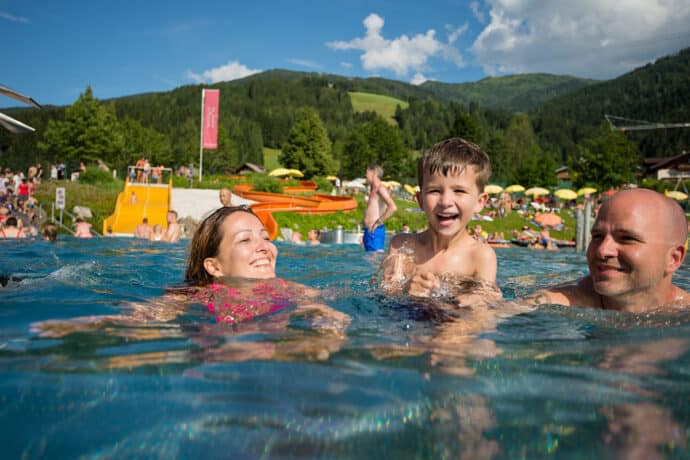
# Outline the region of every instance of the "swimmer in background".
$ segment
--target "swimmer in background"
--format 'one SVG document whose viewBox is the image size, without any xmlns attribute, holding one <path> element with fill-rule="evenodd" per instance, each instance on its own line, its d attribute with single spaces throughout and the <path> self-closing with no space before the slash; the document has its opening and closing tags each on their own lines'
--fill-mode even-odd
<svg viewBox="0 0 690 460">
<path fill-rule="evenodd" d="M 175 242 L 179 241 L 182 235 L 182 230 L 179 223 L 177 221 L 178 215 L 176 211 L 170 210 L 167 214 L 167 222 L 168 226 L 165 235 L 164 240 L 168 242 Z"/>
<path fill-rule="evenodd" d="M 308 231 L 308 244 L 311 245 L 317 245 L 321 244 L 319 237 L 320 237 L 320 231 L 317 229 L 313 228 Z"/>
<path fill-rule="evenodd" d="M 151 234 L 149 238 L 149 241 L 164 241 L 165 234 L 161 225 L 156 223 L 153 227 Z"/>
<path fill-rule="evenodd" d="M 152 227 L 148 222 L 148 218 L 144 217 L 141 224 L 140 224 L 135 228 L 134 235 L 136 238 L 143 239 L 150 239 L 152 234 Z"/>
<path fill-rule="evenodd" d="M 4 227 L 0 229 L 0 239 L 23 239 L 27 237 L 23 230 L 19 226 L 18 219 L 14 216 L 8 216 L 4 221 Z"/>
<path fill-rule="evenodd" d="M 93 236 L 91 230 L 92 225 L 88 222 L 87 222 L 80 218 L 75 219 L 76 229 L 74 236 L 78 238 L 92 238 Z"/>
<path fill-rule="evenodd" d="M 56 224 L 52 222 L 48 222 L 43 226 L 42 230 L 42 234 L 43 240 L 48 241 L 56 241 L 58 233 L 58 228 Z"/>
<path fill-rule="evenodd" d="M 398 234 L 391 241 L 388 255 L 382 263 L 382 287 L 389 292 L 405 292 L 417 297 L 429 297 L 440 288 L 442 280 L 452 282 L 466 280 L 474 287 L 486 287 L 492 298 L 500 298 L 500 292 L 496 286 L 497 259 L 492 247 L 473 238 L 467 227 L 474 213 L 481 211 L 487 199 L 484 189 L 490 175 L 490 161 L 487 155 L 476 145 L 459 138 L 452 138 L 436 144 L 424 153 L 418 164 L 418 181 L 420 188 L 416 198 L 428 221 L 428 229 L 421 233 L 413 234 Z M 465 290 L 458 301 L 462 303 L 475 302 L 473 296 Z M 417 283 L 407 284 L 414 277 Z"/>
</svg>

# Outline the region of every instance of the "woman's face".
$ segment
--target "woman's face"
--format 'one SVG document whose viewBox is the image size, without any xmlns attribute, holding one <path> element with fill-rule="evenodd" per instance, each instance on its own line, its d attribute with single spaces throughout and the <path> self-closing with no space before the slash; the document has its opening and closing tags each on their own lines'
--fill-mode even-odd
<svg viewBox="0 0 690 460">
<path fill-rule="evenodd" d="M 259 219 L 250 213 L 238 211 L 227 216 L 220 227 L 223 235 L 219 248 L 217 256 L 205 259 L 204 266 L 207 272 L 215 278 L 224 276 L 263 279 L 274 278 L 277 255 L 277 248 L 270 240 L 268 233 Z"/>
</svg>

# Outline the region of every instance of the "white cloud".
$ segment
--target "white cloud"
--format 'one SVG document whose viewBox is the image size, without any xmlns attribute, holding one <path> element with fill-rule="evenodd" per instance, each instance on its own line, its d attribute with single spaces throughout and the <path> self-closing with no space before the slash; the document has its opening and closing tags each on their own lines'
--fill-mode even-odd
<svg viewBox="0 0 690 460">
<path fill-rule="evenodd" d="M 483 12 L 481 11 L 480 6 L 478 1 L 472 1 L 469 6 L 474 16 L 480 24 L 484 24 L 486 20 L 486 18 Z"/>
<path fill-rule="evenodd" d="M 12 14 L 8 13 L 4 11 L 0 11 L 0 18 L 13 22 L 23 23 L 25 24 L 30 22 L 28 18 L 16 16 Z"/>
<path fill-rule="evenodd" d="M 486 74 L 544 72 L 594 78 L 610 78 L 615 77 L 666 54 L 670 54 L 688 46 L 690 35 L 687 25 L 690 21 L 690 2 L 682 0 L 486 0 L 490 13 L 490 21 L 476 39 L 471 48 Z"/>
<path fill-rule="evenodd" d="M 236 61 L 231 61 L 222 66 L 207 70 L 200 74 L 195 73 L 191 71 L 187 71 L 186 77 L 199 83 L 214 83 L 222 81 L 229 81 L 245 77 L 262 71 L 260 70 L 250 69 Z"/>
<path fill-rule="evenodd" d="M 430 70 L 429 60 L 436 57 L 447 60 L 461 67 L 462 58 L 458 50 L 451 45 L 464 30 L 463 26 L 451 31 L 448 44 L 435 39 L 436 32 L 432 28 L 423 34 L 417 34 L 411 37 L 405 35 L 392 39 L 383 38 L 382 31 L 385 20 L 378 15 L 372 13 L 363 21 L 366 31 L 364 37 L 353 39 L 349 41 L 333 41 L 325 44 L 330 48 L 336 50 L 358 50 L 363 52 L 360 57 L 364 69 L 370 72 L 378 70 L 385 70 L 394 72 L 397 76 L 407 76 L 411 71 L 416 72 Z"/>
<path fill-rule="evenodd" d="M 347 69 L 351 69 L 353 66 L 353 64 L 349 62 L 340 62 L 340 66 Z"/>
<path fill-rule="evenodd" d="M 319 64 L 315 62 L 307 60 L 291 58 L 290 58 L 286 60 L 288 62 L 295 65 L 308 68 L 317 69 L 322 69 L 323 67 Z"/>
<path fill-rule="evenodd" d="M 420 85 L 426 81 L 428 80 L 424 75 L 420 73 L 416 73 L 412 79 L 410 83 L 414 85 Z"/>
</svg>

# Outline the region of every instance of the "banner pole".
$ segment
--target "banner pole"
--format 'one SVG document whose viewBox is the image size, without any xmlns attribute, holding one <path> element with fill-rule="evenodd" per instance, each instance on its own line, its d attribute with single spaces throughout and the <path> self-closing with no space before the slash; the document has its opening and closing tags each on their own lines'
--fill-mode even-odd
<svg viewBox="0 0 690 460">
<path fill-rule="evenodd" d="M 204 107 L 205 89 L 202 89 L 201 108 L 200 131 L 200 142 L 199 165 L 199 184 L 202 180 L 203 162 L 203 140 L 204 118 Z"/>
</svg>

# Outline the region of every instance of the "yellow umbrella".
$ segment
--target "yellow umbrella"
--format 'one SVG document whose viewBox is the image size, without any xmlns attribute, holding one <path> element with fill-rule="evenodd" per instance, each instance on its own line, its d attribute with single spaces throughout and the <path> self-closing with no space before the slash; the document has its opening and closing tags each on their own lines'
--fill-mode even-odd
<svg viewBox="0 0 690 460">
<path fill-rule="evenodd" d="M 577 191 L 577 195 L 580 196 L 589 195 L 593 194 L 597 192 L 597 189 L 592 187 L 583 187 Z"/>
<path fill-rule="evenodd" d="M 670 191 L 666 190 L 664 193 L 667 197 L 671 198 L 677 201 L 683 201 L 688 199 L 688 195 L 682 192 L 678 191 Z"/>
<path fill-rule="evenodd" d="M 535 196 L 546 195 L 550 194 L 549 190 L 546 189 L 541 187 L 533 187 L 526 190 L 524 191 L 525 195 L 531 196 L 531 195 Z"/>
<path fill-rule="evenodd" d="M 514 184 L 507 187 L 506 187 L 504 191 L 510 193 L 524 192 L 525 190 L 526 189 L 522 186 L 518 184 Z"/>
<path fill-rule="evenodd" d="M 574 191 L 570 189 L 559 189 L 554 192 L 554 196 L 561 199 L 568 200 L 573 200 L 577 198 L 578 194 Z"/>
<path fill-rule="evenodd" d="M 304 177 L 304 174 L 300 171 L 296 169 L 290 169 L 289 168 L 287 176 L 288 175 L 292 177 L 300 177 L 298 178 Z"/>
<path fill-rule="evenodd" d="M 393 181 L 382 181 L 382 185 L 383 183 L 387 188 L 391 189 L 395 189 L 400 187 L 401 185 L 399 182 L 395 181 L 391 180 Z"/>
<path fill-rule="evenodd" d="M 337 177 L 332 175 L 330 175 L 326 177 L 326 180 L 331 181 L 336 181 L 337 179 Z"/>
<path fill-rule="evenodd" d="M 290 175 L 290 170 L 286 168 L 277 168 L 269 172 L 269 176 L 273 176 L 278 177 Z"/>
<path fill-rule="evenodd" d="M 504 190 L 501 186 L 493 184 L 489 184 L 485 186 L 484 192 L 490 194 L 495 194 L 500 193 Z"/>
<path fill-rule="evenodd" d="M 404 188 L 410 195 L 414 196 L 418 191 L 418 187 L 414 187 L 408 184 L 404 184 Z"/>
</svg>

